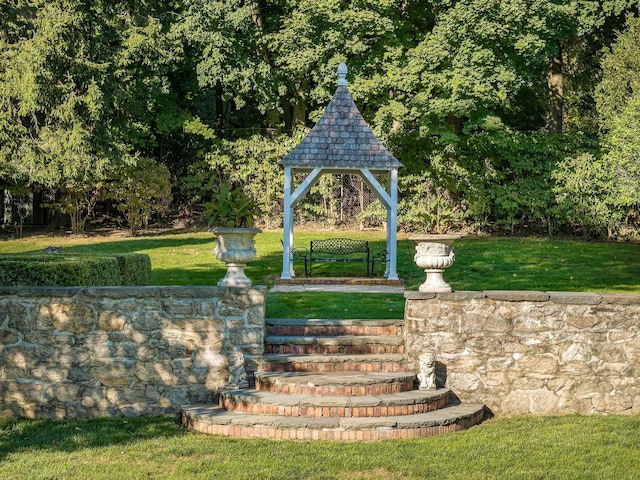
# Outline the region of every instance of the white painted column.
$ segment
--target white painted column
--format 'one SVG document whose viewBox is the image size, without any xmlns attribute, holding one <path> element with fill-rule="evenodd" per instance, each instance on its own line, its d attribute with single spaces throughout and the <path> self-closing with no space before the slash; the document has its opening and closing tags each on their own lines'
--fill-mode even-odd
<svg viewBox="0 0 640 480">
<path fill-rule="evenodd" d="M 377 195 L 385 207 L 387 212 L 387 224 L 386 247 L 388 254 L 388 260 L 385 272 L 385 276 L 390 280 L 398 280 L 397 270 L 397 203 L 398 197 L 397 193 L 398 183 L 398 169 L 393 169 L 389 174 L 387 192 L 383 187 L 369 170 L 361 167 L 360 171 L 364 180 Z"/>
<path fill-rule="evenodd" d="M 314 168 L 294 191 L 292 191 L 293 183 L 293 174 L 291 166 L 285 166 L 284 206 L 283 235 L 283 270 L 281 275 L 281 279 L 293 279 L 295 276 L 291 253 L 293 249 L 294 241 L 293 210 L 294 208 L 310 190 L 320 177 L 322 173 L 322 168 L 318 167 Z"/>
<path fill-rule="evenodd" d="M 389 257 L 387 277 L 390 280 L 398 280 L 397 267 L 397 215 L 398 193 L 398 170 L 394 168 L 390 173 L 389 185 L 390 207 L 387 211 L 387 248 L 389 252 Z"/>
<path fill-rule="evenodd" d="M 293 243 L 293 208 L 291 190 L 292 192 L 292 170 L 290 166 L 285 166 L 284 171 L 285 176 L 284 191 L 284 208 L 283 231 L 283 267 L 281 277 L 281 279 L 292 279 L 294 276 L 293 266 L 291 260 L 291 254 Z"/>
</svg>

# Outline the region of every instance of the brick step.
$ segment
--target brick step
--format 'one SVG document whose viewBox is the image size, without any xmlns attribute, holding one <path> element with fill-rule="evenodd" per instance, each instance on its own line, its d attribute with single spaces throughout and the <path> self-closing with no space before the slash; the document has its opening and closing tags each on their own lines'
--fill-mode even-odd
<svg viewBox="0 0 640 480">
<path fill-rule="evenodd" d="M 224 391 L 220 395 L 220 406 L 227 411 L 258 415 L 276 415 L 292 417 L 338 417 L 342 418 L 359 417 L 378 417 L 411 415 L 428 412 L 443 408 L 450 403 L 450 390 L 442 389 L 430 391 L 412 391 L 386 395 L 370 396 L 327 396 L 305 395 L 277 394 L 255 390 L 244 389 Z"/>
<path fill-rule="evenodd" d="M 379 335 L 377 336 L 333 336 L 327 337 L 305 336 L 268 336 L 265 340 L 265 353 L 298 354 L 369 354 L 404 353 L 404 338 L 397 335 Z"/>
<path fill-rule="evenodd" d="M 367 441 L 398 438 L 424 437 L 464 430 L 481 423 L 485 416 L 484 406 L 477 404 L 460 404 L 425 413 L 411 415 L 378 417 L 296 417 L 272 415 L 252 415 L 226 411 L 219 406 L 205 405 L 190 405 L 182 407 L 181 419 L 183 426 L 190 430 L 210 434 L 248 438 L 294 439 L 305 440 Z"/>
<path fill-rule="evenodd" d="M 393 335 L 402 335 L 403 324 L 403 320 L 344 320 L 322 319 L 300 319 L 278 318 L 265 318 L 266 336 L 350 336 Z"/>
<path fill-rule="evenodd" d="M 272 372 L 320 372 L 343 371 L 372 372 L 401 372 L 405 370 L 404 354 L 391 354 L 375 355 L 371 354 L 355 355 L 310 355 L 266 354 L 263 357 L 263 371 Z"/>
<path fill-rule="evenodd" d="M 313 373 L 303 372 L 255 372 L 255 379 L 256 389 L 272 393 L 306 395 L 332 396 L 383 395 L 414 390 L 416 375 L 407 372 L 399 373 L 374 373 L 352 372 L 340 372 Z"/>
</svg>

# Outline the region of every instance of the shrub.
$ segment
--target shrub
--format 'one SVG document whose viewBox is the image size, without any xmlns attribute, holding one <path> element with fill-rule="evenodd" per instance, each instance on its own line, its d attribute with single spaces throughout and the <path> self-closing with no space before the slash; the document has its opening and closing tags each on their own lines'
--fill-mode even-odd
<svg viewBox="0 0 640 480">
<path fill-rule="evenodd" d="M 0 259 L 0 284 L 7 286 L 96 286 L 119 285 L 120 277 L 117 258 L 113 257 L 42 255 L 3 255 Z"/>
<path fill-rule="evenodd" d="M 131 253 L 121 253 L 113 256 L 117 259 L 119 269 L 120 285 L 127 286 L 142 286 L 151 284 L 151 262 L 150 258 L 147 254 Z"/>
<path fill-rule="evenodd" d="M 158 165 L 153 159 L 145 158 L 140 158 L 135 165 L 122 166 L 116 173 L 117 177 L 111 182 L 107 184 L 106 197 L 116 201 L 115 206 L 123 215 L 129 226 L 130 233 L 135 236 L 140 229 L 148 224 L 149 219 L 153 213 L 161 211 L 164 205 L 170 202 L 171 192 L 170 171 L 163 165 Z"/>
<path fill-rule="evenodd" d="M 401 229 L 412 231 L 425 231 L 435 233 L 443 233 L 460 225 L 463 219 L 464 211 L 464 206 L 455 200 L 447 189 L 438 185 L 426 174 L 420 175 L 410 175 L 403 179 L 402 185 L 405 190 L 405 196 L 398 206 L 398 223 Z"/>
<path fill-rule="evenodd" d="M 72 255 L 58 254 L 44 254 L 0 255 L 0 285 L 7 286 L 110 286 L 133 285 L 149 285 L 151 277 L 151 264 L 148 255 L 127 253 L 114 255 L 94 255 L 76 254 Z"/>
<path fill-rule="evenodd" d="M 553 175 L 556 185 L 554 189 L 559 207 L 567 220 L 583 227 L 583 233 L 585 237 L 594 237 L 605 235 L 612 237 L 621 227 L 625 217 L 624 211 L 617 206 L 615 200 L 615 191 L 617 187 L 612 165 L 604 159 L 596 159 L 592 154 L 584 154 L 574 157 L 570 157 L 559 163 L 557 168 Z"/>
</svg>

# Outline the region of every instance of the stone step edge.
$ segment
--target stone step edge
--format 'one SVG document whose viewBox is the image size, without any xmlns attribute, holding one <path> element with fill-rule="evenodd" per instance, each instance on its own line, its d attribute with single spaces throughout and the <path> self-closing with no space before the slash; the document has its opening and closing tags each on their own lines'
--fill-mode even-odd
<svg viewBox="0 0 640 480">
<path fill-rule="evenodd" d="M 265 318 L 265 325 L 272 326 L 404 326 L 404 319 L 380 319 L 376 320 L 358 319 L 323 319 L 291 318 Z"/>
<path fill-rule="evenodd" d="M 330 354 L 324 355 L 318 354 L 314 355 L 304 354 L 266 354 L 261 357 L 265 363 L 290 364 L 294 364 L 299 363 L 303 364 L 318 363 L 364 363 L 383 362 L 396 363 L 405 361 L 405 354 Z"/>
<path fill-rule="evenodd" d="M 246 390 L 231 390 L 221 392 L 219 405 L 226 410 L 254 414 L 312 417 L 362 417 L 410 415 L 414 413 L 433 411 L 449 405 L 451 396 L 451 392 L 447 389 L 442 389 L 430 391 L 417 390 L 392 394 L 349 396 L 325 396 L 281 394 L 244 389 Z"/>
<path fill-rule="evenodd" d="M 329 417 L 309 418 L 301 417 L 259 416 L 227 412 L 220 408 L 208 405 L 191 405 L 183 406 L 181 412 L 182 425 L 189 430 L 215 435 L 260 438 L 311 440 L 337 440 L 341 441 L 376 440 L 399 438 L 424 437 L 464 430 L 480 423 L 485 419 L 485 407 L 481 404 L 462 404 L 448 407 L 431 412 L 399 417 L 366 418 L 360 417 L 345 418 Z"/>
<path fill-rule="evenodd" d="M 358 371 L 345 371 L 326 373 L 282 372 L 275 372 L 255 371 L 255 377 L 264 383 L 301 384 L 316 386 L 347 386 L 374 385 L 394 383 L 402 383 L 416 380 L 416 374 L 409 372 L 385 372 L 365 373 Z"/>
<path fill-rule="evenodd" d="M 276 345 L 287 345 L 291 344 L 298 345 L 323 346 L 332 346 L 347 345 L 351 346 L 370 345 L 400 346 L 405 344 L 403 337 L 395 335 L 363 335 L 357 336 L 349 335 L 327 336 L 314 336 L 306 335 L 302 336 L 288 335 L 269 335 L 265 337 L 265 344 Z"/>
<path fill-rule="evenodd" d="M 389 280 L 388 278 L 380 277 L 319 277 L 296 277 L 289 279 L 284 279 L 278 278 L 274 279 L 274 285 L 333 285 L 356 286 L 382 285 L 393 286 L 404 286 L 405 282 L 401 279 L 395 280 Z"/>
<path fill-rule="evenodd" d="M 306 394 L 286 394 L 272 393 L 251 389 L 222 390 L 219 394 L 221 398 L 230 397 L 250 403 L 260 403 L 279 404 L 289 406 L 374 406 L 404 405 L 424 403 L 450 397 L 451 391 L 445 387 L 433 390 L 415 390 L 390 394 L 373 395 L 325 396 L 320 397 Z"/>
<path fill-rule="evenodd" d="M 321 373 L 295 372 L 255 372 L 255 383 L 256 389 L 273 393 L 288 394 L 299 394 L 321 396 L 357 396 L 390 394 L 415 390 L 416 375 L 409 372 L 393 373 L 350 371 L 344 371 Z"/>
</svg>

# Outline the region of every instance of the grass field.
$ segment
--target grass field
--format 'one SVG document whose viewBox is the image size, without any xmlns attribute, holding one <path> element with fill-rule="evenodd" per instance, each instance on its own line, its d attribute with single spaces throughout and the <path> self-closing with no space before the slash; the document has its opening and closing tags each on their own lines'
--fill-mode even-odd
<svg viewBox="0 0 640 480">
<path fill-rule="evenodd" d="M 588 242 L 568 240 L 552 240 L 529 237 L 479 237 L 469 236 L 455 243 L 456 263 L 446 271 L 447 281 L 457 290 L 505 289 L 640 292 L 640 243 Z M 142 252 L 150 255 L 153 267 L 153 283 L 157 285 L 214 285 L 224 274 L 224 265 L 213 257 L 214 239 L 211 233 L 200 231 L 192 231 L 135 237 L 101 236 L 74 237 L 37 235 L 23 238 L 0 240 L 0 253 L 37 252 L 51 245 L 62 246 L 65 252 Z M 281 231 L 266 231 L 256 237 L 257 258 L 247 266 L 246 271 L 256 284 L 270 284 L 280 275 L 282 268 Z M 424 279 L 424 274 L 413 262 L 415 243 L 400 235 L 398 245 L 398 273 L 409 289 L 416 289 Z M 303 231 L 296 234 L 295 246 L 308 246 L 311 239 L 341 236 L 368 240 L 373 250 L 384 249 L 384 235 L 380 232 Z M 364 264 L 335 263 L 314 265 L 315 276 L 364 276 Z M 300 264 L 296 264 L 297 276 L 304 275 Z"/>
<path fill-rule="evenodd" d="M 64 421 L 0 420 L 0 479 L 140 479 L 144 478 L 213 479 L 345 479 L 349 480 L 440 479 L 639 479 L 640 465 L 640 415 L 601 416 L 569 416 L 496 418 L 464 432 L 425 439 L 348 444 L 229 439 L 186 433 L 169 417 Z M 457 262 L 444 275 L 455 290 L 524 289 L 575 291 L 611 291 L 640 293 L 640 245 L 629 243 L 582 242 L 527 238 L 468 238 L 455 243 Z M 57 237 L 39 236 L 0 241 L 0 253 L 39 251 L 50 245 L 61 246 L 68 252 L 142 252 L 151 255 L 155 285 L 213 285 L 224 275 L 224 266 L 213 258 L 213 237 L 204 232 L 186 232 L 131 238 L 105 237 Z M 335 318 L 403 318 L 403 295 L 317 293 L 270 293 L 267 298 L 267 316 L 301 316 Z M 257 238 L 258 258 L 246 270 L 256 284 L 269 284 L 281 272 L 281 231 L 266 232 Z M 399 244 L 398 271 L 410 289 L 416 289 L 425 276 L 412 262 L 414 243 L 401 238 Z M 354 232 L 301 232 L 296 236 L 296 245 L 308 245 L 309 239 L 342 236 L 368 239 L 381 249 L 385 245 L 381 234 Z M 346 271 L 329 271 L 324 274 L 358 275 L 354 264 Z"/>
<path fill-rule="evenodd" d="M 445 278 L 455 290 L 520 290 L 618 292 L 640 293 L 640 245 L 635 243 L 589 242 L 533 238 L 467 237 L 455 243 L 456 263 L 446 271 Z M 44 235 L 0 241 L 0 253 L 40 251 L 50 245 L 63 247 L 65 252 L 142 252 L 150 255 L 153 268 L 152 278 L 155 285 L 215 285 L 224 274 L 225 267 L 213 257 L 214 239 L 211 234 L 201 231 L 190 231 L 136 237 L 100 236 L 73 237 Z M 401 294 L 377 295 L 306 292 L 302 293 L 268 293 L 267 316 L 291 317 L 360 318 L 403 318 L 404 299 Z M 247 266 L 246 273 L 256 284 L 271 285 L 282 271 L 281 231 L 266 231 L 256 237 L 257 258 Z M 413 262 L 415 244 L 400 234 L 398 246 L 398 272 L 408 289 L 416 289 L 424 280 L 424 274 Z M 308 246 L 311 239 L 342 236 L 369 240 L 374 251 L 385 247 L 383 232 L 307 231 L 296 232 L 295 246 Z M 314 270 L 318 276 L 364 276 L 364 264 L 319 264 Z M 297 276 L 303 276 L 301 265 L 296 264 Z"/>
<path fill-rule="evenodd" d="M 232 439 L 186 433 L 177 425 L 174 418 L 162 417 L 81 421 L 0 421 L 0 478 L 7 479 L 184 479 L 212 479 L 251 480 L 286 479 L 307 480 L 476 479 L 636 479 L 640 470 L 640 416 L 567 416 L 502 418 L 490 420 L 467 431 L 437 437 L 368 443 L 303 442 Z"/>
</svg>

